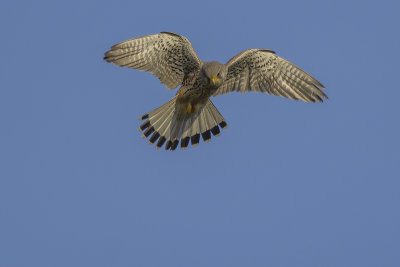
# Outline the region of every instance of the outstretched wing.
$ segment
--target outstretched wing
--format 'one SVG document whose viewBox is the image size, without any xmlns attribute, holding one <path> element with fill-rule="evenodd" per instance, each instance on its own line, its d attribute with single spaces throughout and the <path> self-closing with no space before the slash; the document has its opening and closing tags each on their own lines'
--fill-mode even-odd
<svg viewBox="0 0 400 267">
<path fill-rule="evenodd" d="M 298 67 L 284 59 L 275 55 L 274 51 L 262 49 L 250 49 L 242 52 L 231 59 L 226 65 L 228 69 L 226 80 L 216 92 L 214 95 L 223 94 L 234 91 L 239 91 L 243 93 L 249 91 L 263 92 L 289 98 L 296 100 L 300 99 L 307 102 L 315 102 L 315 100 L 322 102 L 322 98 L 328 98 L 320 89 L 326 89 L 321 83 Z"/>
<path fill-rule="evenodd" d="M 111 50 L 105 53 L 104 60 L 123 67 L 128 67 L 149 72 L 158 77 L 163 84 L 170 89 L 173 89 L 180 85 L 187 74 L 197 69 L 199 69 L 201 62 L 188 39 L 177 34 L 166 32 L 162 32 L 159 34 L 149 35 L 125 41 L 111 47 Z"/>
</svg>

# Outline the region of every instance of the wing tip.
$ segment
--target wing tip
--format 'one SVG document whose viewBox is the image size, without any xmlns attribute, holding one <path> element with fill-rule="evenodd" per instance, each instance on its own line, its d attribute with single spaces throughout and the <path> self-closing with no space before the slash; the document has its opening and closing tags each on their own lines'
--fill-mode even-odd
<svg viewBox="0 0 400 267">
<path fill-rule="evenodd" d="M 160 34 L 166 34 L 179 37 L 183 37 L 182 36 L 176 33 L 172 32 L 165 31 L 161 31 Z"/>
<path fill-rule="evenodd" d="M 267 49 L 258 49 L 258 51 L 270 53 L 275 54 L 277 53 L 273 50 Z"/>
</svg>

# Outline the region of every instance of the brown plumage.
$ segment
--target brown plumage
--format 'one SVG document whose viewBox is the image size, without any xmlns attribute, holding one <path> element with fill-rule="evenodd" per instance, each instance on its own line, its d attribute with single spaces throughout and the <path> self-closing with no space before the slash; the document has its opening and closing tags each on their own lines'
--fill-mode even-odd
<svg viewBox="0 0 400 267">
<path fill-rule="evenodd" d="M 231 59 L 225 65 L 214 61 L 210 62 L 202 62 L 193 49 L 188 39 L 177 34 L 166 32 L 158 34 L 150 35 L 128 40 L 113 46 L 110 51 L 106 52 L 104 59 L 117 65 L 150 72 L 160 79 L 169 89 L 173 89 L 181 85 L 175 97 L 160 107 L 144 115 L 140 119 L 145 121 L 138 129 L 143 132 L 143 137 L 149 137 L 149 143 L 156 144 L 156 149 L 165 145 L 166 150 L 176 150 L 180 141 L 182 150 L 186 148 L 188 144 L 197 145 L 202 137 L 205 142 L 210 141 L 212 135 L 216 136 L 220 134 L 220 128 L 225 129 L 228 125 L 209 98 L 217 95 L 235 91 L 245 92 L 250 91 L 264 92 L 307 102 L 321 101 L 327 97 L 321 90 L 324 86 L 308 74 L 293 64 L 275 55 L 274 51 L 263 49 L 247 49 Z"/>
</svg>

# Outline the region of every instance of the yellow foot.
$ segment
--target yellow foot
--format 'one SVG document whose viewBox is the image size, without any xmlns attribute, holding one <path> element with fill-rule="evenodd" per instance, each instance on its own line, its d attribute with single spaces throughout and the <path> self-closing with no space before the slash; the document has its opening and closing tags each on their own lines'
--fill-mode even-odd
<svg viewBox="0 0 400 267">
<path fill-rule="evenodd" d="M 186 109 L 186 113 L 192 113 L 193 111 L 192 105 L 189 103 Z"/>
</svg>

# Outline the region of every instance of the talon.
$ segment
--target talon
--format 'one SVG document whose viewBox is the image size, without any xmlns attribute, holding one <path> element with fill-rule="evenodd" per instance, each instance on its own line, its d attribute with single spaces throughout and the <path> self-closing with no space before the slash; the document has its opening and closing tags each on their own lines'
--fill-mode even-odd
<svg viewBox="0 0 400 267">
<path fill-rule="evenodd" d="M 193 112 L 192 105 L 189 103 L 186 109 L 186 113 L 192 113 Z"/>
</svg>

